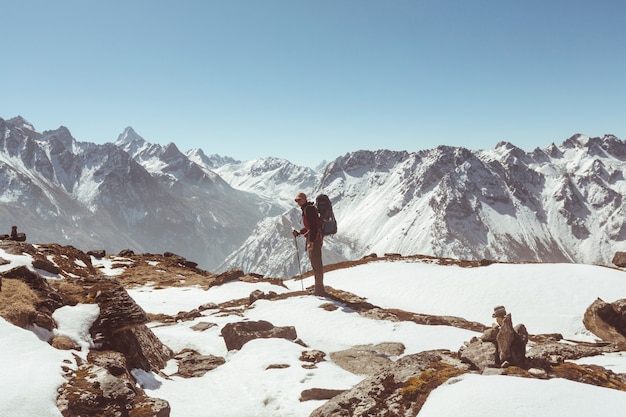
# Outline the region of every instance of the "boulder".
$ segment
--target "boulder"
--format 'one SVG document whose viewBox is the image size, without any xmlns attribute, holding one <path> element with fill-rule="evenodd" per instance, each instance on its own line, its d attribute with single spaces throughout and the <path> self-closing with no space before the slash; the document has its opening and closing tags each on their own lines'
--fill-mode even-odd
<svg viewBox="0 0 626 417">
<path fill-rule="evenodd" d="M 326 353 L 322 351 L 316 350 L 310 350 L 308 351 L 303 351 L 299 359 L 301 361 L 315 364 L 320 362 L 325 361 L 325 359 Z"/>
<path fill-rule="evenodd" d="M 99 316 L 90 329 L 91 335 L 94 342 L 101 350 L 110 350 L 123 353 L 131 367 L 150 371 L 157 371 L 165 367 L 167 361 L 173 356 L 173 352 L 159 340 L 146 325 L 149 320 L 147 315 L 141 307 L 135 303 L 121 284 L 116 279 L 94 277 L 77 280 L 82 283 L 84 287 L 89 289 L 88 299 L 97 303 L 100 309 Z"/>
<path fill-rule="evenodd" d="M 344 390 L 325 389 L 319 388 L 311 388 L 313 389 L 308 389 L 301 392 L 300 401 L 302 402 L 312 400 L 328 400 L 346 391 Z"/>
<path fill-rule="evenodd" d="M 56 349 L 61 350 L 79 350 L 81 349 L 73 340 L 66 336 L 56 336 L 49 341 L 50 345 Z"/>
<path fill-rule="evenodd" d="M 127 369 L 127 364 L 124 357 L 121 353 L 108 351 L 102 352 L 91 351 L 88 355 L 86 363 L 80 366 L 66 384 L 59 388 L 57 400 L 57 406 L 64 417 L 77 417 L 90 415 L 107 416 L 135 416 L 168 417 L 170 413 L 170 406 L 165 400 L 148 397 L 143 390 L 137 384 Z"/>
<path fill-rule="evenodd" d="M 310 417 L 337 417 L 341 416 L 360 417 L 384 417 L 393 416 L 418 415 L 419 411 L 430 391 L 451 377 L 467 372 L 468 366 L 460 362 L 453 353 L 446 350 L 436 350 L 405 356 L 381 370 L 377 373 L 366 378 L 351 389 L 337 395 L 332 398 L 311 413 Z"/>
<path fill-rule="evenodd" d="M 246 343 L 251 340 L 259 338 L 282 338 L 296 342 L 297 336 L 296 329 L 292 326 L 276 327 L 269 322 L 261 320 L 262 321 L 250 321 L 231 323 L 226 324 L 223 328 L 221 332 L 228 350 L 239 350 Z"/>
<path fill-rule="evenodd" d="M 17 226 L 12 226 L 11 234 L 10 235 L 10 239 L 16 241 L 21 242 L 25 242 L 26 240 L 26 234 L 24 233 L 18 233 L 17 230 Z"/>
<path fill-rule="evenodd" d="M 208 322 L 199 322 L 189 328 L 195 331 L 201 332 L 217 326 L 217 324 L 216 323 Z"/>
<path fill-rule="evenodd" d="M 185 349 L 173 357 L 178 360 L 178 370 L 176 375 L 186 378 L 199 377 L 225 363 L 225 358 L 213 355 L 203 355 L 194 350 L 189 349 Z"/>
<path fill-rule="evenodd" d="M 491 341 L 486 341 L 482 339 L 475 338 L 464 346 L 459 349 L 459 358 L 465 363 L 469 364 L 473 369 L 477 369 L 483 371 L 488 368 L 494 368 L 499 366 L 499 363 L 496 345 Z"/>
<path fill-rule="evenodd" d="M 102 249 L 98 249 L 100 250 L 91 250 L 87 252 L 87 255 L 92 256 L 97 259 L 100 259 L 105 257 L 106 255 L 106 250 Z"/>
<path fill-rule="evenodd" d="M 118 256 L 123 257 L 131 257 L 135 255 L 135 252 L 131 249 L 122 249 L 118 254 Z"/>
<path fill-rule="evenodd" d="M 392 364 L 391 356 L 398 356 L 404 352 L 405 346 L 401 343 L 382 343 L 377 345 L 364 345 L 356 346 L 350 349 L 330 353 L 330 358 L 335 364 L 348 371 L 354 374 L 361 375 L 373 375 Z"/>
<path fill-rule="evenodd" d="M 588 330 L 603 340 L 620 344 L 626 344 L 626 299 L 618 300 L 610 304 L 598 298 L 586 309 L 583 319 L 583 323 Z"/>
<path fill-rule="evenodd" d="M 56 275 L 60 273 L 61 272 L 60 268 L 53 263 L 46 259 L 41 257 L 37 257 L 39 258 L 34 259 L 32 264 L 34 268 L 42 270 L 50 273 Z"/>
<path fill-rule="evenodd" d="M 613 264 L 621 268 L 622 268 L 626 267 L 626 252 L 619 252 L 619 251 L 615 253 L 613 258 L 612 261 Z"/>
<path fill-rule="evenodd" d="M 500 363 L 508 362 L 509 364 L 523 367 L 525 363 L 526 344 L 528 340 L 528 334 L 524 325 L 519 325 L 513 328 L 511 315 L 510 313 L 505 316 L 500 329 L 496 337 L 497 346 Z"/>
</svg>

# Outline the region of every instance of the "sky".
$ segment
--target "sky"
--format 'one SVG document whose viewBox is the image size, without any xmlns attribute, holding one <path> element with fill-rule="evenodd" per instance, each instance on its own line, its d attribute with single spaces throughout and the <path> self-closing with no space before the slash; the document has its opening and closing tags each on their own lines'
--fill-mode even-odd
<svg viewBox="0 0 626 417">
<path fill-rule="evenodd" d="M 129 125 L 147 141 L 164 145 L 174 141 L 183 152 L 193 148 L 245 161 L 274 155 L 300 165 L 313 166 L 354 151 L 385 149 L 415 151 L 446 145 L 488 150 L 504 139 L 527 151 L 561 142 L 577 133 L 598 137 L 609 133 L 626 139 L 626 77 L 622 74 L 626 64 L 626 3 L 618 0 L 585 1 L 440 0 L 320 0 L 312 2 L 281 0 L 189 0 L 182 2 L 151 0 L 122 1 L 32 0 L 3 3 L 2 44 L 0 119 L 21 115 L 41 131 L 67 126 L 77 140 L 99 143 L 112 142 Z"/>
<path fill-rule="evenodd" d="M 154 322 L 149 325 L 160 340 L 176 352 L 188 348 L 225 358 L 225 363 L 201 377 L 186 379 L 171 375 L 177 371 L 176 360 L 171 360 L 163 371 L 169 378 L 135 369 L 132 374 L 150 396 L 167 400 L 172 408 L 171 417 L 302 417 L 321 405 L 323 401 L 299 401 L 300 392 L 309 388 L 348 389 L 363 380 L 366 376 L 352 374 L 327 360 L 310 369 L 302 368 L 299 358 L 304 350 L 321 350 L 327 354 L 362 344 L 401 342 L 406 346 L 403 356 L 441 347 L 454 351 L 479 333 L 452 327 L 419 325 L 409 322 L 391 322 L 366 318 L 339 304 L 336 310 L 320 308 L 328 299 L 312 296 L 293 296 L 280 301 L 258 300 L 241 316 L 237 314 L 225 315 L 217 309 L 207 309 L 195 320 L 166 325 Z M 512 316 L 514 325 L 523 323 L 530 333 L 557 332 L 572 340 L 593 341 L 594 337 L 581 324 L 583 312 L 598 296 L 610 303 L 626 295 L 626 282 L 623 271 L 591 265 L 561 264 L 497 264 L 476 268 L 434 265 L 423 261 L 396 262 L 377 262 L 326 273 L 325 284 L 361 296 L 375 305 L 428 314 L 448 313 L 491 326 L 493 306 L 503 304 Z M 612 415 L 626 406 L 626 392 L 558 379 L 545 380 L 470 374 L 451 380 L 431 393 L 419 415 L 423 417 L 506 415 L 512 417 L 587 417 L 591 415 Z M 0 379 L 0 416 L 23 417 L 40 416 L 62 416 L 55 406 L 56 388 L 63 383 L 61 366 L 76 366 L 75 354 L 84 360 L 93 341 L 87 332 L 99 313 L 97 305 L 78 304 L 56 310 L 53 316 L 58 325 L 54 332 L 71 338 L 83 348 L 80 352 L 55 350 L 46 341 L 53 335 L 40 329 L 36 332 L 17 327 L 0 318 L 0 368 L 4 377 Z M 196 287 L 162 288 L 145 285 L 128 291 L 147 313 L 177 314 L 205 304 L 245 298 L 255 289 L 284 293 L 313 285 L 313 277 L 303 281 L 285 280 L 285 287 L 261 283 L 231 282 L 205 290 Z M 248 342 L 239 350 L 227 350 L 220 332 L 224 324 L 243 320 L 267 320 L 277 326 L 294 326 L 299 337 L 309 348 L 283 339 L 261 339 Z M 617 373 L 626 373 L 626 354 L 620 353 L 578 359 L 576 363 L 601 365 Z M 93 264 L 112 277 L 122 272 L 123 258 L 92 259 Z M 7 254 L 0 248 L 0 256 L 11 262 L 0 266 L 0 272 L 22 264 L 32 269 L 32 257 Z M 201 321 L 218 325 L 201 332 L 190 329 Z M 270 364 L 289 364 L 285 369 L 266 369 Z"/>
</svg>

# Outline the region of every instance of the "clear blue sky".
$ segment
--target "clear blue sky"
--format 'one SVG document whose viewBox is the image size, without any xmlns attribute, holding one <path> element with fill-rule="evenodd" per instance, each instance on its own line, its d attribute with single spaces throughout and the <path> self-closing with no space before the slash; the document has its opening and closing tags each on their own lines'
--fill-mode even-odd
<svg viewBox="0 0 626 417">
<path fill-rule="evenodd" d="M 504 139 L 528 151 L 562 141 L 577 132 L 598 137 L 610 132 L 626 140 L 626 1 L 475 0 L 312 0 L 203 0 L 107 0 L 18 0 L 2 2 L 0 34 L 2 48 L 0 117 L 6 119 L 20 114 L 41 131 L 67 126 L 78 141 L 112 142 L 129 125 L 148 141 L 163 144 L 175 142 L 183 152 L 192 148 L 244 160 L 274 155 L 308 167 L 358 149 L 422 150 L 443 144 L 488 150 Z"/>
</svg>

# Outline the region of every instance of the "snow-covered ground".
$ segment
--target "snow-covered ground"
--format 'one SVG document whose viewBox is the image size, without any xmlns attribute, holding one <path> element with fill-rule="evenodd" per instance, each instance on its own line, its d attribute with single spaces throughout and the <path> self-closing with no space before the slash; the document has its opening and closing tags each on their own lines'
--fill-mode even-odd
<svg viewBox="0 0 626 417">
<path fill-rule="evenodd" d="M 330 300 L 311 296 L 298 296 L 279 301 L 259 300 L 241 316 L 220 314 L 214 309 L 206 310 L 199 319 L 166 326 L 151 322 L 150 327 L 160 339 L 175 351 L 190 347 L 202 353 L 224 356 L 226 363 L 201 377 L 188 379 L 173 376 L 169 379 L 136 370 L 134 374 L 149 395 L 167 400 L 171 404 L 172 417 L 217 417 L 308 416 L 322 401 L 299 402 L 300 392 L 310 388 L 348 389 L 366 377 L 347 372 L 330 361 L 320 362 L 315 369 L 304 369 L 299 358 L 303 350 L 316 349 L 328 353 L 357 345 L 393 341 L 405 343 L 407 354 L 438 348 L 455 350 L 477 333 L 445 326 L 423 326 L 412 323 L 390 322 L 368 319 L 343 306 L 333 310 L 319 308 Z M 569 339 L 594 340 L 581 323 L 585 309 L 598 297 L 610 302 L 626 297 L 626 276 L 622 271 L 596 266 L 565 264 L 498 264 L 477 268 L 442 266 L 416 261 L 378 262 L 326 273 L 326 285 L 356 294 L 381 307 L 392 307 L 419 313 L 452 315 L 491 325 L 493 306 L 505 305 L 515 324 L 524 323 L 530 333 L 559 332 Z M 418 416 L 450 416 L 483 417 L 487 415 L 587 417 L 591 415 L 618 415 L 626 406 L 626 392 L 561 380 L 538 380 L 499 376 L 465 375 L 440 386 L 431 395 Z M 0 417 L 61 416 L 55 407 L 56 387 L 62 383 L 60 364 L 72 355 L 54 349 L 27 330 L 20 329 L 0 319 L 0 367 L 5 375 L 0 381 Z M 288 280 L 285 288 L 262 283 L 231 282 L 205 291 L 199 288 L 175 288 L 155 289 L 147 285 L 128 292 L 147 312 L 172 314 L 193 309 L 203 304 L 247 297 L 254 290 L 285 292 L 312 285 L 312 277 L 303 282 Z M 309 348 L 281 339 L 262 339 L 249 342 L 240 350 L 228 352 L 220 333 L 223 324 L 245 320 L 268 320 L 277 326 L 292 325 Z M 90 343 L 83 330 L 93 319 L 93 309 L 78 306 L 62 311 L 59 330 L 83 343 Z M 615 354 L 582 359 L 579 363 L 597 363 L 617 372 L 626 372 L 626 355 Z M 201 321 L 218 324 L 201 333 L 189 328 Z M 177 369 L 172 360 L 164 372 L 171 375 Z M 287 368 L 267 369 L 271 364 L 289 364 Z"/>
</svg>

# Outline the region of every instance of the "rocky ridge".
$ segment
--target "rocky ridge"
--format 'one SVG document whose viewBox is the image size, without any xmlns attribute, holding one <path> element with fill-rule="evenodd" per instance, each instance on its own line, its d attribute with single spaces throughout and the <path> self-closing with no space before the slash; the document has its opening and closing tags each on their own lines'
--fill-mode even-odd
<svg viewBox="0 0 626 417">
<path fill-rule="evenodd" d="M 299 213 L 292 200 L 295 191 L 305 190 L 311 197 L 323 192 L 331 197 L 339 223 L 339 233 L 325 241 L 324 256 L 328 263 L 359 259 L 369 253 L 423 254 L 460 259 L 489 259 L 511 262 L 567 262 L 609 265 L 615 250 L 626 250 L 626 229 L 623 224 L 624 212 L 626 143 L 612 135 L 591 138 L 578 133 L 559 144 L 527 152 L 510 143 L 500 142 L 494 149 L 476 150 L 445 146 L 413 152 L 381 150 L 352 152 L 335 159 L 317 171 L 272 157 L 243 162 L 215 155 L 208 157 L 199 149 L 183 152 L 173 143 L 163 146 L 150 143 L 128 127 L 114 142 L 101 145 L 77 141 L 66 127 L 40 133 L 21 116 L 0 121 L 0 214 L 10 228 L 13 223 L 35 240 L 89 247 L 102 247 L 113 253 L 127 247 L 142 252 L 163 252 L 172 248 L 205 268 L 222 272 L 233 268 L 285 278 L 297 275 L 303 263 L 297 259 L 290 230 L 299 224 Z"/>
<path fill-rule="evenodd" d="M 166 362 L 173 358 L 179 363 L 176 375 L 191 378 L 198 377 L 224 364 L 224 358 L 188 350 L 174 352 L 162 343 L 146 325 L 151 321 L 176 323 L 200 317 L 204 309 L 219 309 L 225 314 L 240 314 L 241 309 L 252 308 L 257 299 L 272 301 L 306 294 L 306 290 L 281 294 L 257 292 L 245 298 L 214 305 L 202 305 L 191 311 L 182 311 L 173 316 L 148 316 L 128 295 L 125 289 L 151 282 L 156 286 L 178 286 L 197 285 L 207 288 L 234 281 L 264 281 L 280 286 L 282 281 L 236 270 L 220 274 L 208 273 L 183 257 L 170 252 L 159 254 L 136 254 L 130 250 L 109 257 L 101 251 L 85 253 L 73 247 L 54 244 L 32 245 L 26 242 L 0 241 L 0 248 L 9 253 L 18 255 L 27 254 L 33 258 L 34 271 L 21 265 L 0 274 L 4 285 L 0 298 L 5 297 L 18 285 L 25 285 L 33 296 L 27 306 L 12 311 L 1 310 L 5 319 L 26 329 L 34 325 L 50 331 L 56 326 L 51 314 L 63 305 L 97 304 L 100 312 L 90 331 L 94 343 L 85 358 L 66 368 L 66 384 L 60 389 L 57 404 L 64 416 L 78 416 L 100 411 L 99 415 L 168 416 L 170 412 L 168 401 L 148 397 L 136 382 L 131 370 L 138 369 L 162 374 Z M 614 373 L 601 367 L 575 365 L 567 360 L 624 350 L 626 317 L 623 313 L 623 300 L 609 305 L 600 301 L 589 307 L 585 315 L 585 325 L 605 341 L 597 344 L 561 343 L 559 334 L 529 334 L 519 326 L 513 326 L 511 315 L 500 305 L 493 312 L 499 323 L 490 327 L 458 317 L 428 315 L 394 309 L 381 308 L 354 294 L 328 287 L 329 302 L 322 307 L 328 309 L 346 308 L 359 314 L 380 320 L 407 321 L 430 325 L 445 325 L 482 332 L 482 336 L 470 340 L 456 352 L 445 350 L 428 351 L 395 359 L 405 350 L 401 344 L 356 345 L 348 351 L 322 352 L 309 350 L 294 327 L 277 327 L 267 321 L 235 323 L 220 330 L 229 349 L 238 349 L 250 340 L 260 337 L 280 337 L 302 345 L 302 367 L 313 367 L 328 359 L 349 371 L 370 376 L 349 390 L 312 389 L 301 392 L 301 401 L 326 399 L 326 403 L 313 412 L 312 416 L 357 416 L 416 415 L 431 390 L 447 380 L 467 372 L 490 373 L 531 378 L 563 378 L 626 391 L 626 375 Z M 105 257 L 124 272 L 116 277 L 103 276 L 92 263 L 92 257 Z M 486 263 L 423 256 L 421 261 L 478 268 Z M 48 342 L 54 347 L 79 351 L 81 347 L 70 341 L 52 337 Z M 391 254 L 387 257 L 369 257 L 356 263 L 398 259 L 397 255 Z M 54 274 L 54 279 L 46 278 L 38 271 Z M 350 266 L 330 264 L 329 269 Z M 284 364 L 276 363 L 269 368 L 280 368 Z"/>
</svg>

